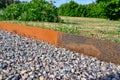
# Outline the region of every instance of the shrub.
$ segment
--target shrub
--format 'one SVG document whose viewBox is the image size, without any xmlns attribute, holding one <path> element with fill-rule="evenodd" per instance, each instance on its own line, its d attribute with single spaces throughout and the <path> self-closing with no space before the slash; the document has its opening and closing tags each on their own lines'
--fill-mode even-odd
<svg viewBox="0 0 120 80">
<path fill-rule="evenodd" d="M 112 1 L 110 0 L 96 0 L 97 3 L 105 2 L 106 3 Z"/>
<path fill-rule="evenodd" d="M 92 4 L 85 5 L 85 10 L 86 8 L 84 16 L 87 17 L 91 17 L 91 12 L 93 8 L 93 6 L 94 8 L 96 4 L 94 3 L 90 3 Z"/>
<path fill-rule="evenodd" d="M 62 4 L 59 8 L 59 15 L 65 16 L 69 16 L 84 17 L 92 17 L 101 18 L 105 18 L 105 14 L 104 10 L 105 6 L 105 2 L 101 2 L 97 4 L 95 3 L 94 2 L 86 5 L 77 4 L 76 2 L 72 1 L 68 2 L 70 3 Z"/>
<path fill-rule="evenodd" d="M 78 10 L 80 9 L 79 4 L 75 3 L 77 2 L 71 1 L 68 3 L 62 4 L 59 8 L 59 15 L 66 16 L 78 16 L 79 14 Z"/>
<path fill-rule="evenodd" d="M 76 9 L 77 16 L 76 14 L 76 16 L 80 17 L 84 17 L 85 15 L 86 8 L 85 5 L 79 5 Z"/>
<path fill-rule="evenodd" d="M 7 7 L 7 8 L 3 10 L 3 14 L 2 14 L 5 20 L 12 20 L 17 19 L 20 14 L 20 9 L 19 9 L 17 4 L 13 4 Z"/>
<path fill-rule="evenodd" d="M 112 20 L 116 20 L 120 19 L 120 0 L 113 0 L 107 4 L 105 8 L 106 15 L 108 19 Z"/>
<path fill-rule="evenodd" d="M 97 4 L 95 3 L 93 3 L 86 5 L 86 12 L 85 17 L 89 17 L 100 18 L 106 18 L 104 9 L 106 4 L 105 2 L 101 2 Z"/>
<path fill-rule="evenodd" d="M 31 2 L 27 3 L 13 4 L 9 6 L 3 11 L 3 15 L 6 20 L 16 20 L 31 21 L 44 21 L 53 22 L 57 22 L 61 21 L 61 20 L 58 15 L 57 7 L 52 4 L 54 3 L 50 3 L 44 0 L 32 0 Z"/>
</svg>

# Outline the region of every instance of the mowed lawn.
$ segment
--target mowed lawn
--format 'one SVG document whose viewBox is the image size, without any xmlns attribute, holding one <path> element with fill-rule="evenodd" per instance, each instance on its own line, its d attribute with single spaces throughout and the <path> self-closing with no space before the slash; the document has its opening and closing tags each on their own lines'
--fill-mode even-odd
<svg viewBox="0 0 120 80">
<path fill-rule="evenodd" d="M 61 18 L 65 21 L 62 23 L 58 23 L 42 22 L 26 21 L 27 22 L 23 21 L 8 21 L 6 22 L 18 23 L 20 24 L 33 26 L 38 27 L 45 28 L 58 31 L 63 32 L 74 34 L 77 34 L 85 36 L 99 39 L 104 40 L 108 40 L 108 41 L 120 43 L 120 21 L 112 21 L 105 19 L 92 18 L 76 17 L 65 17 L 61 16 Z"/>
</svg>

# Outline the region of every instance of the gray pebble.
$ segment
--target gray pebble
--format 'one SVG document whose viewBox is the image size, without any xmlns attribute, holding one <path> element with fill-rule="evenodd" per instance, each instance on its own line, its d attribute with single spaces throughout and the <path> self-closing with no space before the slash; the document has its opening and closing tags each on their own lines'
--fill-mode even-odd
<svg viewBox="0 0 120 80">
<path fill-rule="evenodd" d="M 22 79 L 25 80 L 30 76 L 28 74 L 24 74 L 23 76 L 22 74 Z"/>
<path fill-rule="evenodd" d="M 2 80 L 3 79 L 3 75 L 0 74 L 0 80 Z"/>
<path fill-rule="evenodd" d="M 113 80 L 117 80 L 119 79 L 113 78 L 111 79 Z"/>
</svg>

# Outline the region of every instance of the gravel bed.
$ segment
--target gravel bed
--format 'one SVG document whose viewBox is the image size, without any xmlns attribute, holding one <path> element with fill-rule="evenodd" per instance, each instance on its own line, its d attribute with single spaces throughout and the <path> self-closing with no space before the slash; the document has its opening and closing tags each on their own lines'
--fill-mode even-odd
<svg viewBox="0 0 120 80">
<path fill-rule="evenodd" d="M 34 40 L 28 38 L 19 36 L 6 31 L 1 31 L 0 29 L 0 80 L 120 80 L 120 65 L 116 65 L 112 63 L 108 63 L 97 59 L 98 58 L 94 58 L 82 55 L 82 54 L 77 53 L 67 50 L 64 48 L 56 47 L 47 43 L 35 40 Z"/>
</svg>

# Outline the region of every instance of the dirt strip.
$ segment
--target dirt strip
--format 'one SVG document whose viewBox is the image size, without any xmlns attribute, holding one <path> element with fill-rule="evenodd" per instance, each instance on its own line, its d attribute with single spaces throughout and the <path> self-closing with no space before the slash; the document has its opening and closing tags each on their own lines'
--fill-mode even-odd
<svg viewBox="0 0 120 80">
<path fill-rule="evenodd" d="M 0 28 L 1 30 L 5 30 L 13 33 L 19 34 L 19 35 L 31 38 L 38 40 L 47 42 L 51 44 L 55 44 L 54 45 L 62 47 L 76 51 L 80 53 L 82 53 L 86 55 L 96 57 L 102 60 L 104 60 L 108 62 L 117 63 L 115 64 L 120 64 L 120 44 L 110 42 L 96 39 L 88 38 L 83 36 L 68 34 L 55 31 L 44 29 L 34 27 L 30 26 L 25 26 L 18 24 L 13 24 L 4 22 L 0 22 Z"/>
<path fill-rule="evenodd" d="M 62 44 L 59 46 L 62 46 L 68 49 L 74 50 L 80 53 L 82 53 L 86 55 L 96 57 L 100 59 L 105 61 L 114 63 L 119 64 L 120 64 L 120 44 L 110 42 L 96 39 L 89 38 L 82 36 L 76 35 L 72 35 L 63 33 L 62 35 L 62 39 L 60 44 Z"/>
</svg>

